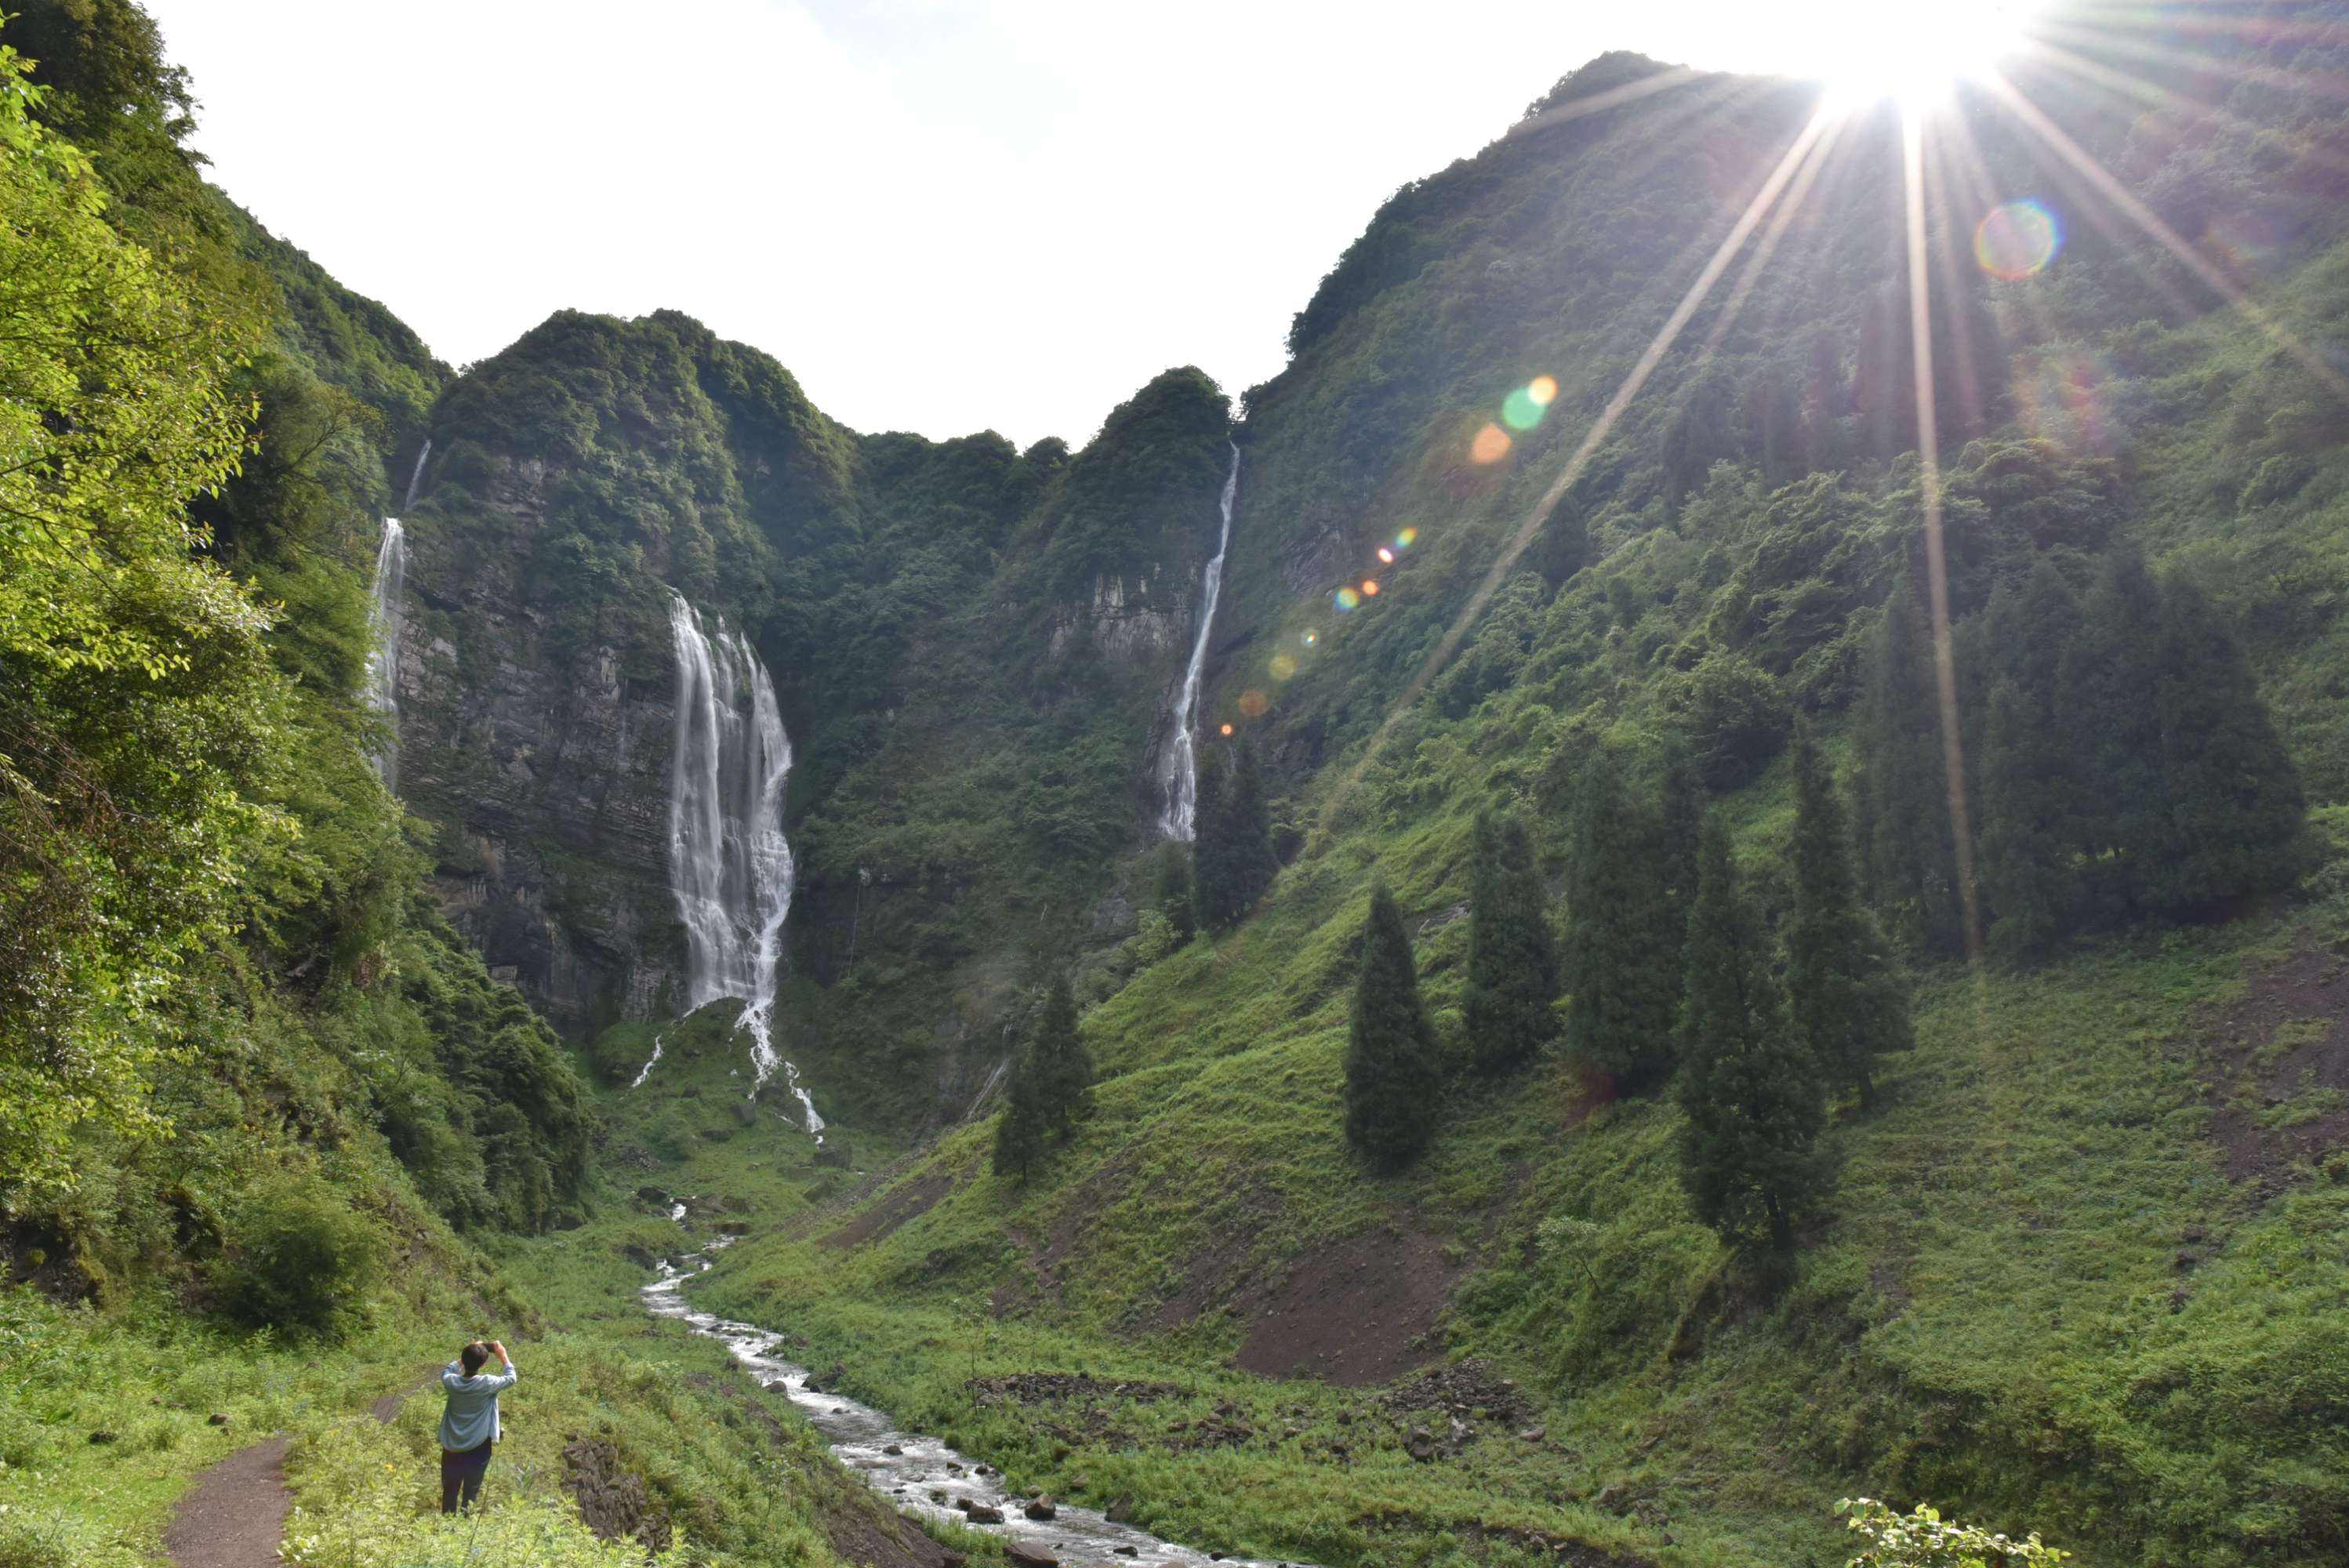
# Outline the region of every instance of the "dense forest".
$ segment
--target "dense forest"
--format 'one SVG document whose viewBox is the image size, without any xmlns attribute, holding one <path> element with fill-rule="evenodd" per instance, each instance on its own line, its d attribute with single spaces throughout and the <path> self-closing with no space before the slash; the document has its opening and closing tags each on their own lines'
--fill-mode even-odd
<svg viewBox="0 0 2349 1568">
<path fill-rule="evenodd" d="M 2349 1191 L 2349 6 L 2052 7 L 2043 46 L 1922 114 L 1611 53 L 1564 76 L 1487 147 L 1395 192 L 1296 314 L 1281 373 L 1245 390 L 1169 367 L 1076 442 L 851 430 L 774 358 L 672 311 L 626 320 L 565 309 L 461 374 L 207 182 L 191 85 L 135 0 L 26 0 L 0 29 L 0 1566 L 178 1563 L 171 1522 L 222 1461 L 283 1433 L 284 1562 L 336 1568 L 467 1557 L 555 1565 L 1093 1561 L 1056 1518 L 1266 1562 L 1674 1568 L 1832 1562 L 2298 1568 L 2349 1553 L 2342 1223 Z M 438 1401 L 397 1398 L 471 1335 L 502 1332 L 528 1367 L 487 1511 L 443 1525 L 426 1494 Z M 1015 1510 L 872 1491 L 824 1447 L 852 1398 L 947 1445 Z M 724 1345 L 647 1319 L 639 1288 L 678 1277 L 822 1374 L 748 1376 Z"/>
</svg>

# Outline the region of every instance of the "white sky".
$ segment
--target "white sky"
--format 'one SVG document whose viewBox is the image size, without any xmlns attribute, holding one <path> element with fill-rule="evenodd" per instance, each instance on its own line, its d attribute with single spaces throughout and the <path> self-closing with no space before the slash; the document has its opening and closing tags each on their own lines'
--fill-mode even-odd
<svg viewBox="0 0 2349 1568">
<path fill-rule="evenodd" d="M 1165 366 L 1195 362 L 1235 395 L 1279 369 L 1288 319 L 1392 189 L 1486 144 L 1559 77 L 1609 47 L 1721 68 L 1801 70 L 1861 15 L 1936 0 L 1529 0 L 1496 5 L 1208 0 L 1150 8 L 1117 0 L 145 0 L 203 104 L 198 142 L 227 191 L 357 292 L 381 299 L 454 365 L 484 358 L 564 305 L 627 315 L 674 306 L 778 356 L 826 411 L 858 428 L 1087 438 L 1111 407 Z"/>
</svg>

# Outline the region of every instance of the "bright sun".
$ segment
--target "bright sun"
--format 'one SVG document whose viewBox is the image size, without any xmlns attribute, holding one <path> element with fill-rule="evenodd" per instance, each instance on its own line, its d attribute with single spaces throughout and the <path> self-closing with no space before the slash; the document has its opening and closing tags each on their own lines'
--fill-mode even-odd
<svg viewBox="0 0 2349 1568">
<path fill-rule="evenodd" d="M 1846 0 L 1823 6 L 1808 72 L 1826 79 L 1832 95 L 1847 105 L 1892 99 L 1909 108 L 1922 108 L 1946 96 L 1956 83 L 1985 73 L 2023 42 L 2029 22 L 2044 0 Z"/>
</svg>

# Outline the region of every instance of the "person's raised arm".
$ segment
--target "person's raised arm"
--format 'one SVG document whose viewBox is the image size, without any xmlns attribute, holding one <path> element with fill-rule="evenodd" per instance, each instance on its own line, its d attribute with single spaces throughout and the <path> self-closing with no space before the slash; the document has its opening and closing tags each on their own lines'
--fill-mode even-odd
<svg viewBox="0 0 2349 1568">
<path fill-rule="evenodd" d="M 498 1380 L 502 1387 L 512 1387 L 518 1379 L 518 1371 L 509 1353 L 501 1340 L 492 1340 L 489 1347 L 500 1359 L 503 1370 Z"/>
</svg>

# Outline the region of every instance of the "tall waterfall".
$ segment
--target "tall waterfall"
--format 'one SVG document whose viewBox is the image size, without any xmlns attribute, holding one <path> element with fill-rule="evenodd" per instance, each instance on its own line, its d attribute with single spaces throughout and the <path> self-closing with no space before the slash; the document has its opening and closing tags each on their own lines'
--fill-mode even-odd
<svg viewBox="0 0 2349 1568">
<path fill-rule="evenodd" d="M 374 759 L 376 769 L 388 789 L 397 788 L 398 694 L 401 626 L 400 611 L 407 557 L 403 526 L 397 517 L 385 518 L 375 570 L 370 623 L 372 643 L 368 664 L 367 694 L 369 706 L 390 725 L 392 736 Z"/>
<path fill-rule="evenodd" d="M 1197 631 L 1180 694 L 1172 717 L 1172 732 L 1159 765 L 1159 781 L 1164 804 L 1160 821 L 1161 832 L 1169 839 L 1188 841 L 1195 837 L 1196 777 L 1195 731 L 1199 695 L 1219 598 L 1236 503 L 1240 459 L 1239 449 L 1234 443 L 1229 471 L 1220 496 L 1221 523 L 1217 551 L 1204 571 Z"/>
<path fill-rule="evenodd" d="M 411 471 L 411 475 L 402 503 L 402 512 L 411 511 L 414 506 L 423 473 L 431 450 L 431 440 L 428 437 L 422 444 Z"/>
<path fill-rule="evenodd" d="M 671 889 L 688 937 L 688 1013 L 725 996 L 746 1004 L 737 1024 L 752 1036 L 753 1096 L 780 1067 L 802 1107 L 810 1132 L 820 1135 L 823 1125 L 792 1064 L 779 1057 L 771 1044 L 771 1019 L 783 929 L 793 891 L 794 865 L 781 826 L 784 785 L 792 758 L 770 677 L 745 636 L 719 621 L 713 636 L 689 604 L 673 593 L 670 612 L 678 668 L 669 818 Z"/>
</svg>

